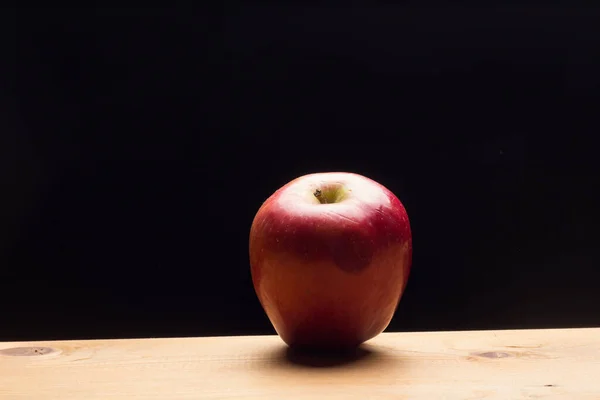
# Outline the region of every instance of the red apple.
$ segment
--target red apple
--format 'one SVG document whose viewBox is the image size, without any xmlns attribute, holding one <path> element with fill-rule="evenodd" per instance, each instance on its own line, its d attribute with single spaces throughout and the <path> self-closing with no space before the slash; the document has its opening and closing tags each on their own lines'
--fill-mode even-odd
<svg viewBox="0 0 600 400">
<path fill-rule="evenodd" d="M 412 261 L 412 236 L 408 216 L 404 206 L 393 193 L 379 183 L 358 174 L 341 172 L 307 174 L 290 182 L 275 192 L 262 204 L 253 221 L 250 233 L 249 248 L 253 284 L 259 300 L 279 336 L 291 347 L 325 348 L 330 349 L 355 347 L 381 333 L 391 320 L 406 286 Z"/>
</svg>

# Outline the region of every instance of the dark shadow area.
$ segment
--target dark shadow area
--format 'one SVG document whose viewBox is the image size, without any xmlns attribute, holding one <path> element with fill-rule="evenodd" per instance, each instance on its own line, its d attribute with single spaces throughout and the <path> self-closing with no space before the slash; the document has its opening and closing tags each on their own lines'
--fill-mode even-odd
<svg viewBox="0 0 600 400">
<path fill-rule="evenodd" d="M 373 362 L 382 356 L 379 351 L 365 345 L 356 348 L 347 350 L 330 351 L 292 348 L 288 347 L 282 351 L 281 356 L 285 361 L 294 365 L 313 368 L 331 368 L 344 366 L 358 363 Z"/>
</svg>

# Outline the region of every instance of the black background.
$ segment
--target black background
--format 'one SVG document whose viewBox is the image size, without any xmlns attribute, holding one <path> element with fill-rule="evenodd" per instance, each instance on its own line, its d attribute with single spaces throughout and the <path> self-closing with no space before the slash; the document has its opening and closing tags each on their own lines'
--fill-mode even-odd
<svg viewBox="0 0 600 400">
<path fill-rule="evenodd" d="M 393 190 L 409 211 L 414 237 L 414 271 L 390 331 L 600 326 L 597 185 L 598 85 L 600 81 L 600 9 L 568 6 L 442 6 L 430 4 L 340 6 L 264 5 L 205 9 L 145 8 L 12 10 L 3 14 L 4 41 L 0 185 L 0 340 L 31 339 L 213 335 L 273 333 L 252 289 L 248 259 L 248 233 L 255 211 L 273 191 L 295 177 L 310 172 L 344 170 L 365 174 Z"/>
</svg>

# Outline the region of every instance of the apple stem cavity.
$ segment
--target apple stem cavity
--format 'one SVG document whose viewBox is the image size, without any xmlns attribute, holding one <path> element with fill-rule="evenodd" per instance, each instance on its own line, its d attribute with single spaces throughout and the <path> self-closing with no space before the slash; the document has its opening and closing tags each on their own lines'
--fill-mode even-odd
<svg viewBox="0 0 600 400">
<path fill-rule="evenodd" d="M 326 204 L 337 203 L 341 202 L 345 198 L 347 194 L 345 189 L 341 186 L 334 186 L 321 189 L 317 188 L 313 193 L 314 197 L 318 200 L 320 204 Z"/>
</svg>

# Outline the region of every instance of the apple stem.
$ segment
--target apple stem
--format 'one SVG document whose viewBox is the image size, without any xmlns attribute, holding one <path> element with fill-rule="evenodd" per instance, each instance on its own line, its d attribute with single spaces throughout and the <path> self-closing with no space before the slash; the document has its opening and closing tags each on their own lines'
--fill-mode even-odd
<svg viewBox="0 0 600 400">
<path fill-rule="evenodd" d="M 322 204 L 326 204 L 327 203 L 327 199 L 326 197 L 322 197 L 322 193 L 320 189 L 316 189 L 314 193 L 313 194 Z"/>
</svg>

